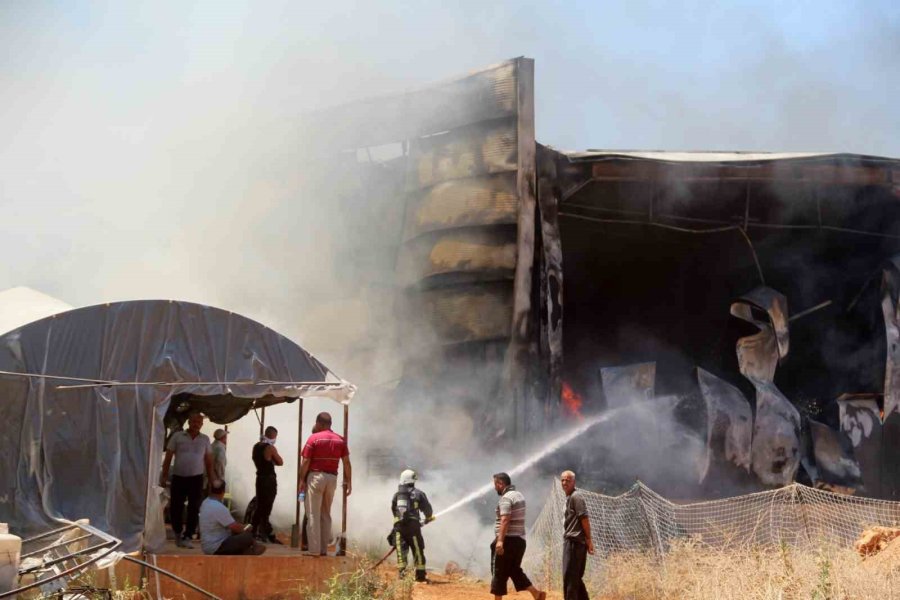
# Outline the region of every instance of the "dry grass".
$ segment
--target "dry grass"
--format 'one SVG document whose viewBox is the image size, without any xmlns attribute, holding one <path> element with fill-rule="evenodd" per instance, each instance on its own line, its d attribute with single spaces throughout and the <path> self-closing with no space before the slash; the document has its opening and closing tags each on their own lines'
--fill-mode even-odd
<svg viewBox="0 0 900 600">
<path fill-rule="evenodd" d="M 304 597 L 315 600 L 411 600 L 413 587 L 413 573 L 409 572 L 405 578 L 397 579 L 393 572 L 389 575 L 382 571 L 374 570 L 372 562 L 364 558 L 357 570 L 347 573 L 337 573 L 326 582 L 326 591 L 316 593 L 309 590 L 300 590 Z"/>
<path fill-rule="evenodd" d="M 803 549 L 784 546 L 779 548 L 749 548 L 738 550 L 715 550 L 687 540 L 672 547 L 663 561 L 650 553 L 610 556 L 602 572 L 596 573 L 589 583 L 593 597 L 608 600 L 682 600 L 717 599 L 729 600 L 854 599 L 885 599 L 900 598 L 900 562 L 875 564 L 870 558 L 864 561 L 850 548 L 823 547 L 812 549 Z"/>
</svg>

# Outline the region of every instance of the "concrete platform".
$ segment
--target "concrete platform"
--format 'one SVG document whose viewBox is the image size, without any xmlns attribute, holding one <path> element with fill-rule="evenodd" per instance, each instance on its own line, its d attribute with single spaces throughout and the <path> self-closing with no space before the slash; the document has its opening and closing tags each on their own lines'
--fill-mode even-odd
<svg viewBox="0 0 900 600">
<path fill-rule="evenodd" d="M 259 556 L 204 556 L 196 541 L 194 550 L 179 548 L 170 540 L 164 549 L 156 554 L 148 555 L 142 559 L 217 595 L 224 600 L 293 600 L 305 598 L 304 591 L 324 591 L 326 582 L 336 573 L 351 572 L 357 568 L 358 560 L 352 557 L 311 557 L 287 546 L 267 545 L 267 552 Z M 189 600 L 201 600 L 205 597 L 174 580 L 133 563 L 121 560 L 108 582 L 110 588 L 123 589 L 136 586 L 144 577 L 147 581 L 147 591 L 155 598 L 175 598 Z"/>
</svg>

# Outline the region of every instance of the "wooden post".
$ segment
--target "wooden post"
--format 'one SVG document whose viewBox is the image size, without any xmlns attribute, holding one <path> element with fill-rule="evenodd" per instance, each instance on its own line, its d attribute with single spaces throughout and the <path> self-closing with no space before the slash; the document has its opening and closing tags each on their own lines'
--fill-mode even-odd
<svg viewBox="0 0 900 600">
<path fill-rule="evenodd" d="M 346 553 L 346 548 L 347 542 L 346 538 L 347 524 L 347 514 L 348 498 L 346 492 L 346 486 L 342 484 L 342 513 L 341 534 L 338 552 L 336 554 L 343 557 Z M 349 405 L 345 404 L 343 408 L 343 415 L 344 419 L 343 428 L 343 435 L 345 443 L 348 443 L 349 423 Z M 346 472 L 344 476 L 346 479 Z"/>
<path fill-rule="evenodd" d="M 291 540 L 291 548 L 299 548 L 302 537 L 300 527 L 301 522 L 300 517 L 301 503 L 299 497 L 300 480 L 302 461 L 301 454 L 303 446 L 303 408 L 304 400 L 301 396 L 298 400 L 298 437 L 296 458 L 297 456 L 296 480 L 297 484 L 295 490 L 296 495 L 295 517 L 295 521 L 292 527 Z"/>
</svg>

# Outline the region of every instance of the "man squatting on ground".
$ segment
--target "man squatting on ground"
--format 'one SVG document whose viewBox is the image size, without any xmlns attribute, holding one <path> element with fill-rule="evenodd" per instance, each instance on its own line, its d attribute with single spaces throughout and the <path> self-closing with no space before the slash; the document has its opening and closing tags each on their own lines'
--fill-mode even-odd
<svg viewBox="0 0 900 600">
<path fill-rule="evenodd" d="M 203 492 L 203 477 L 205 471 L 210 483 L 215 480 L 209 437 L 199 432 L 205 419 L 201 413 L 193 413 L 188 418 L 188 430 L 173 433 L 167 445 L 161 476 L 161 484 L 164 488 L 168 481 L 170 467 L 174 456 L 174 469 L 171 486 L 170 511 L 170 518 L 177 545 L 181 547 L 192 548 L 190 540 L 196 532 Z M 183 530 L 183 507 L 187 499 L 187 514 L 186 525 Z"/>
<path fill-rule="evenodd" d="M 351 467 L 347 445 L 343 437 L 331 430 L 332 420 L 330 413 L 324 412 L 317 415 L 313 433 L 304 446 L 301 454 L 302 460 L 298 492 L 306 492 L 306 512 L 308 516 L 308 554 L 317 556 L 326 554 L 331 534 L 331 507 L 337 484 L 338 465 L 343 462 L 343 478 L 344 494 L 348 497 L 351 493 Z"/>
<path fill-rule="evenodd" d="M 500 497 L 496 511 L 495 538 L 491 545 L 491 563 L 492 569 L 491 592 L 497 600 L 507 594 L 507 580 L 511 578 L 516 591 L 528 590 L 536 600 L 546 600 L 546 593 L 534 587 L 520 566 L 526 549 L 525 530 L 526 503 L 523 494 L 516 489 L 507 473 L 502 472 L 493 475 L 494 488 Z"/>
<path fill-rule="evenodd" d="M 246 530 L 244 526 L 235 521 L 223 502 L 226 485 L 223 480 L 215 480 L 210 487 L 210 494 L 202 503 L 199 514 L 199 521 L 201 537 L 201 546 L 204 554 L 229 555 L 250 554 L 259 555 L 265 552 L 266 547 L 262 544 L 256 542 L 251 532 Z"/>
<path fill-rule="evenodd" d="M 398 566 L 401 578 L 404 574 L 407 566 L 408 553 L 411 548 L 415 564 L 415 581 L 426 582 L 426 559 L 424 553 L 424 541 L 421 531 L 424 516 L 424 524 L 434 520 L 433 511 L 425 493 L 415 487 L 417 475 L 413 469 L 406 469 L 401 474 L 398 489 L 392 499 L 391 508 L 394 518 L 394 526 L 387 539 L 396 549 Z"/>
<path fill-rule="evenodd" d="M 275 447 L 278 431 L 274 426 L 267 426 L 259 442 L 254 445 L 252 451 L 252 459 L 256 468 L 256 509 L 254 513 L 252 522 L 253 534 L 257 540 L 264 542 L 280 543 L 274 535 L 274 532 L 269 520 L 277 493 L 277 480 L 274 466 L 283 466 L 283 460 Z"/>
<path fill-rule="evenodd" d="M 587 554 L 594 554 L 590 523 L 585 501 L 581 493 L 575 486 L 575 474 L 571 471 L 564 471 L 560 477 L 561 486 L 567 497 L 564 521 L 563 572 L 563 582 L 564 600 L 590 600 L 583 579 L 586 563 Z"/>
</svg>

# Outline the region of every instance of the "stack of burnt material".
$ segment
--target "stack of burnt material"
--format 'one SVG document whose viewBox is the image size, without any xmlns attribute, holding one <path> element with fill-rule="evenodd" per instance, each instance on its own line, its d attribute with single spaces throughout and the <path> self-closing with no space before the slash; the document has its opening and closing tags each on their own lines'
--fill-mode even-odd
<svg viewBox="0 0 900 600">
<path fill-rule="evenodd" d="M 839 430 L 803 413 L 775 385 L 775 372 L 790 352 L 790 321 L 802 315 L 788 316 L 788 299 L 773 288 L 760 286 L 732 302 L 731 315 L 755 327 L 758 332 L 737 339 L 738 369 L 755 390 L 754 405 L 736 385 L 699 367 L 696 371 L 697 386 L 705 413 L 705 448 L 696 465 L 697 480 L 712 495 L 746 491 L 752 488 L 785 486 L 799 480 L 825 490 L 900 501 L 900 413 L 900 256 L 888 261 L 882 273 L 881 300 L 887 338 L 884 392 L 844 394 L 834 400 L 839 408 Z M 655 363 L 643 363 L 600 370 L 608 409 L 653 404 L 659 421 L 670 408 L 659 402 L 646 402 L 654 399 Z M 632 432 L 645 438 L 654 437 L 646 432 Z"/>
<path fill-rule="evenodd" d="M 715 478 L 742 472 L 751 475 L 767 486 L 788 485 L 801 475 L 818 488 L 900 501 L 900 471 L 894 467 L 900 458 L 900 311 L 900 256 L 886 262 L 882 275 L 881 302 L 887 338 L 884 392 L 844 394 L 835 399 L 840 415 L 840 429 L 836 430 L 810 417 L 804 417 L 773 383 L 776 369 L 789 352 L 789 320 L 786 297 L 771 288 L 759 287 L 734 302 L 731 307 L 732 315 L 756 326 L 759 333 L 738 339 L 737 352 L 740 372 L 756 388 L 755 419 L 747 399 L 735 386 L 701 369 L 697 373 L 699 387 L 707 409 L 708 468 L 704 478 Z"/>
</svg>

